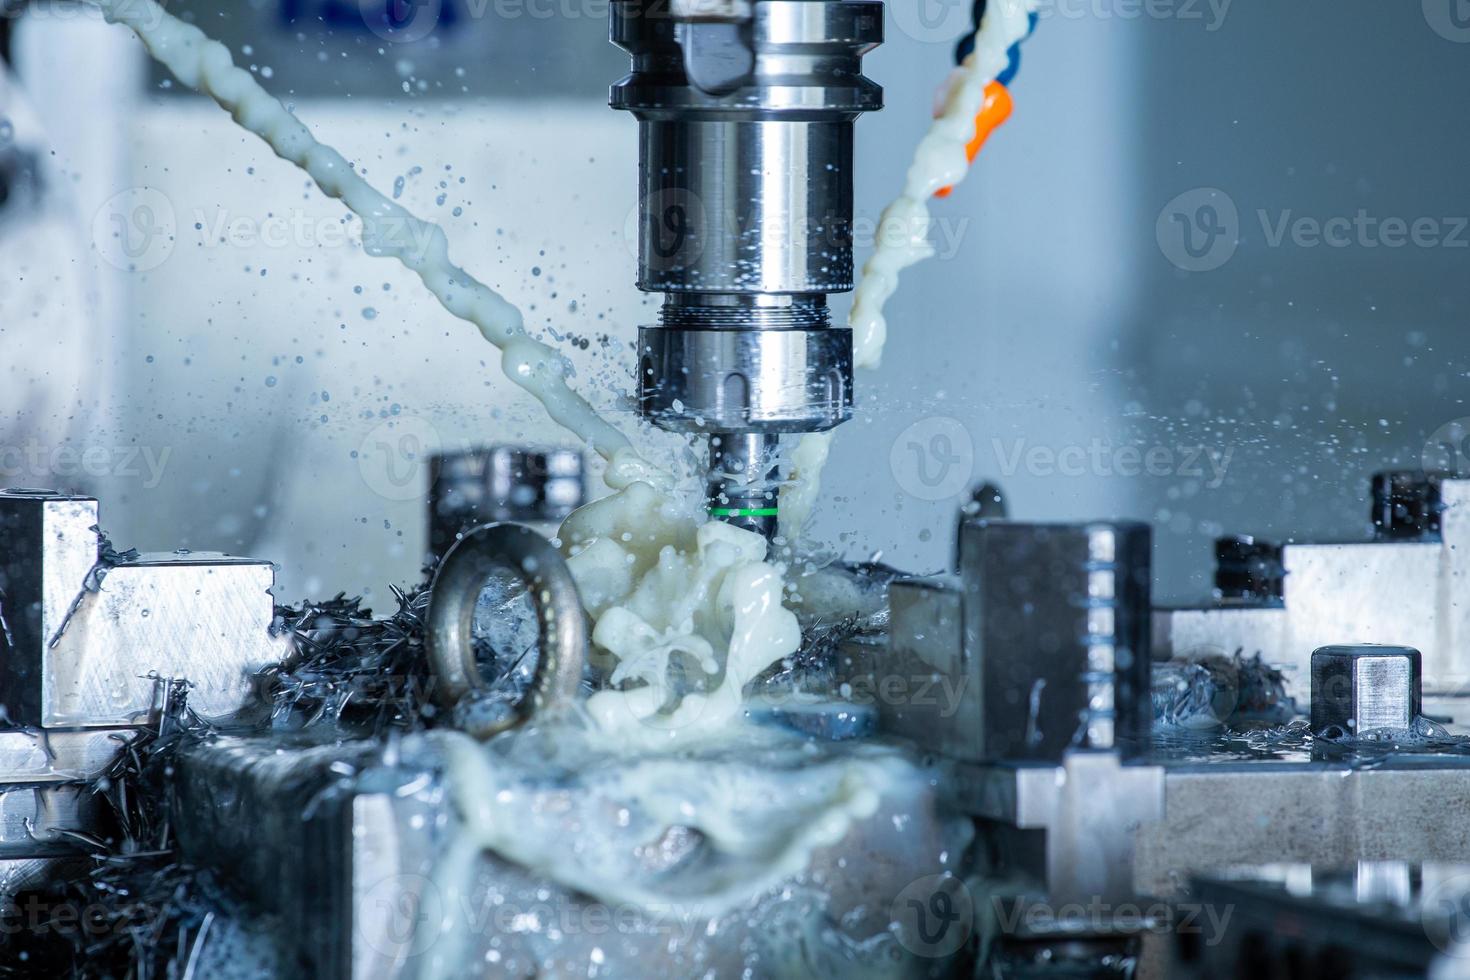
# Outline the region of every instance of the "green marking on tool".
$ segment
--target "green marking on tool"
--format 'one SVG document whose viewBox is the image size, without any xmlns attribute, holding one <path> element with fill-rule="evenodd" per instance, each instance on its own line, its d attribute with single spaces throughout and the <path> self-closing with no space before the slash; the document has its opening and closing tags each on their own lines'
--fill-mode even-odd
<svg viewBox="0 0 1470 980">
<path fill-rule="evenodd" d="M 716 517 L 775 517 L 780 515 L 777 508 L 746 509 L 738 508 L 710 508 L 709 513 Z"/>
</svg>

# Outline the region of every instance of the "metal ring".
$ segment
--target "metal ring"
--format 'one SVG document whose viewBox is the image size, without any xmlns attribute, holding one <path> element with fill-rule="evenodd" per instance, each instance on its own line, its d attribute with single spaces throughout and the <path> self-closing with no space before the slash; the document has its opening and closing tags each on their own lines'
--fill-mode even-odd
<svg viewBox="0 0 1470 980">
<path fill-rule="evenodd" d="M 539 623 L 540 649 L 530 696 L 517 705 L 512 715 L 478 731 L 487 736 L 519 726 L 534 714 L 572 704 L 578 696 L 588 647 L 588 627 L 578 590 L 564 560 L 550 542 L 529 528 L 517 524 L 503 523 L 482 525 L 466 533 L 446 554 L 434 578 L 426 625 L 426 644 L 431 668 L 436 676 L 435 697 L 445 708 L 453 708 L 466 697 L 490 687 L 478 668 L 472 637 L 475 612 L 479 596 L 496 571 L 508 571 L 528 583 Z"/>
</svg>

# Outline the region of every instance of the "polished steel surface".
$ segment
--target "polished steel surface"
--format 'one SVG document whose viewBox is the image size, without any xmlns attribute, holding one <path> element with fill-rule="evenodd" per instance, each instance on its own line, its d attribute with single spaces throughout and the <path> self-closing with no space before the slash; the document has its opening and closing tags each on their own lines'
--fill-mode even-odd
<svg viewBox="0 0 1470 980">
<path fill-rule="evenodd" d="M 0 858 L 64 857 L 85 851 L 72 834 L 95 834 L 102 825 L 108 808 L 104 799 L 93 791 L 91 785 L 22 783 L 11 785 L 0 784 Z"/>
<path fill-rule="evenodd" d="M 189 681 L 189 707 L 207 720 L 223 720 L 252 703 L 256 674 L 283 658 L 285 643 L 272 635 L 274 574 L 270 563 L 215 554 L 170 554 L 144 555 L 108 568 L 94 589 L 82 592 L 60 636 L 44 655 L 38 671 L 43 688 L 43 712 L 38 722 L 47 727 L 109 727 L 145 723 L 157 715 L 162 680 L 174 679 Z"/>
<path fill-rule="evenodd" d="M 831 329 L 824 296 L 853 288 L 853 124 L 859 114 L 881 108 L 881 89 L 861 74 L 863 56 L 883 40 L 883 5 L 869 0 L 762 0 L 649 8 L 633 0 L 615 0 L 612 6 L 612 39 L 632 55 L 633 71 L 612 90 L 612 106 L 634 113 L 640 130 L 639 289 L 667 295 L 659 327 L 641 330 L 638 376 L 640 414 L 657 425 L 678 432 L 779 434 L 826 431 L 851 417 L 852 332 Z M 714 515 L 749 526 L 753 507 L 731 506 L 728 482 L 718 477 L 720 454 L 712 450 L 710 507 Z M 761 515 L 764 533 L 775 534 L 775 515 Z"/>
<path fill-rule="evenodd" d="M 646 121 L 640 125 L 641 219 L 639 289 L 649 292 L 800 294 L 844 292 L 853 288 L 853 126 L 851 121 L 683 119 Z"/>
<path fill-rule="evenodd" d="M 471 530 L 448 552 L 434 579 L 426 627 L 426 643 L 435 678 L 434 695 L 444 707 L 453 708 L 474 695 L 488 693 L 491 683 L 478 666 L 474 630 L 475 613 L 482 592 L 495 576 L 507 574 L 527 582 L 540 627 L 540 643 L 529 702 L 517 703 L 509 713 L 482 717 L 474 734 L 486 737 L 519 725 L 535 714 L 567 709 L 577 701 L 588 650 L 588 625 L 576 585 L 560 553 L 546 539 L 525 526 L 493 523 Z"/>
<path fill-rule="evenodd" d="M 703 50 L 690 44 L 702 25 L 647 14 L 641 3 L 617 2 L 612 5 L 613 39 L 633 55 L 633 73 L 613 87 L 612 106 L 634 112 L 640 123 L 640 286 L 644 291 L 783 294 L 843 291 L 852 287 L 853 123 L 858 114 L 881 108 L 881 89 L 861 75 L 861 57 L 882 41 L 882 3 L 827 0 L 758 0 L 747 31 L 729 43 L 749 50 L 750 70 L 735 90 L 702 90 L 697 66 Z"/>
<path fill-rule="evenodd" d="M 270 563 L 209 553 L 179 553 L 101 557 L 96 500 L 35 492 L 20 494 L 0 494 L 0 562 L 4 562 L 5 656 L 0 661 L 0 701 L 11 724 L 49 728 L 116 728 L 146 723 L 157 714 L 161 681 L 171 678 L 190 682 L 189 706 L 206 719 L 224 719 L 251 702 L 256 673 L 281 659 L 284 643 L 271 635 L 274 572 Z"/>
<path fill-rule="evenodd" d="M 709 92 L 690 81 L 684 40 L 699 11 L 676 5 L 665 12 L 641 0 L 613 0 L 611 11 L 611 40 L 632 55 L 633 71 L 612 88 L 611 106 L 649 116 L 688 116 L 694 111 L 710 114 L 736 113 L 754 116 L 797 115 L 836 111 L 854 114 L 882 109 L 882 89 L 861 74 L 861 58 L 884 40 L 884 8 L 880 0 L 753 0 L 742 41 L 755 56 L 745 86 L 730 92 Z"/>
<path fill-rule="evenodd" d="M 640 413 L 665 429 L 689 433 L 795 433 L 827 430 L 850 418 L 852 410 L 852 332 L 846 328 L 745 330 L 682 330 L 649 327 L 640 330 Z"/>
<path fill-rule="evenodd" d="M 94 499 L 37 490 L 0 490 L 0 641 L 5 655 L 0 658 L 0 700 L 12 724 L 39 725 L 43 718 L 41 665 L 99 558 L 98 503 Z"/>
<path fill-rule="evenodd" d="M 131 728 L 49 731 L 39 729 L 0 730 L 0 783 L 44 783 L 89 781 L 100 777 L 116 759 L 127 744 L 138 736 L 138 730 Z"/>
<path fill-rule="evenodd" d="M 1151 577 L 1151 529 L 1143 524 L 1107 523 L 1053 525 L 971 519 L 962 525 L 960 547 L 965 664 L 980 688 L 982 758 L 1058 760 L 1068 749 L 1134 747 L 1146 740 L 1151 722 L 1149 622 Z"/>
<path fill-rule="evenodd" d="M 583 457 L 581 451 L 507 446 L 495 446 L 490 448 L 438 454 L 431 462 L 431 474 L 429 514 L 431 554 L 441 557 L 462 533 L 482 524 L 507 521 L 559 523 L 585 502 L 586 494 Z"/>
<path fill-rule="evenodd" d="M 1313 652 L 1311 663 L 1311 726 L 1314 733 L 1335 730 L 1343 735 L 1356 736 L 1380 730 L 1408 731 L 1421 714 L 1422 696 L 1421 658 L 1419 651 L 1405 647 L 1360 645 L 1324 647 Z"/>
</svg>

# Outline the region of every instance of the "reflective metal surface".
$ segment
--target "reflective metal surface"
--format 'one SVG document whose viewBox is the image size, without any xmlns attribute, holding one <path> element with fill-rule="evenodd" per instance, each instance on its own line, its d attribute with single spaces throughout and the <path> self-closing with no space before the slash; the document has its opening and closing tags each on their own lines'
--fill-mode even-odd
<svg viewBox="0 0 1470 980">
<path fill-rule="evenodd" d="M 1419 651 L 1404 647 L 1360 645 L 1324 647 L 1314 652 L 1311 661 L 1311 726 L 1313 733 L 1334 730 L 1350 737 L 1380 730 L 1408 731 L 1420 715 L 1422 699 L 1421 657 Z"/>
<path fill-rule="evenodd" d="M 426 626 L 426 642 L 436 682 L 434 693 L 441 704 L 452 709 L 471 696 L 488 692 L 490 683 L 478 666 L 473 624 L 480 595 L 493 575 L 507 573 L 528 583 L 541 631 L 530 702 L 515 704 L 506 714 L 482 716 L 473 734 L 489 736 L 526 721 L 532 713 L 566 709 L 577 700 L 588 649 L 588 625 L 575 582 L 556 548 L 529 528 L 512 524 L 485 525 L 468 533 L 449 551 L 435 576 Z"/>
<path fill-rule="evenodd" d="M 252 698 L 254 674 L 281 657 L 282 644 L 271 636 L 273 567 L 267 562 L 203 553 L 101 556 L 96 500 L 39 492 L 0 493 L 0 561 L 2 565 L 5 657 L 0 658 L 0 702 L 12 724 L 52 728 L 116 728 L 145 723 L 156 713 L 161 678 L 190 681 L 190 707 L 205 718 L 221 719 L 241 709 Z"/>
<path fill-rule="evenodd" d="M 1150 528 L 1140 524 L 1039 525 L 1004 521 L 967 521 L 961 529 L 961 569 L 965 657 L 979 683 L 983 708 L 980 753 L 985 758 L 1058 760 L 1068 749 L 1131 747 L 1146 739 L 1151 721 L 1149 671 Z"/>
<path fill-rule="evenodd" d="M 747 330 L 680 330 L 644 327 L 640 332 L 640 412 L 666 430 L 693 433 L 795 433 L 827 430 L 850 418 L 852 409 L 852 331 L 844 328 Z"/>
<path fill-rule="evenodd" d="M 851 121 L 689 119 L 676 121 L 650 120 L 641 125 L 642 212 L 639 289 L 649 292 L 802 294 L 844 292 L 853 288 L 853 127 Z"/>
<path fill-rule="evenodd" d="M 717 915 L 687 909 L 674 897 L 666 907 L 602 901 L 525 870 L 488 849 L 468 855 L 474 869 L 464 894 L 447 890 L 456 870 L 442 865 L 460 825 L 456 806 L 444 788 L 445 753 L 432 738 L 399 755 L 386 756 L 380 744 L 284 745 L 277 739 L 224 739 L 188 748 L 181 761 L 175 812 L 186 859 L 214 871 L 271 933 L 284 961 L 313 977 L 356 980 L 462 975 L 468 963 L 487 976 L 742 976 L 756 963 L 770 976 L 955 976 L 968 951 L 942 950 L 916 930 L 909 898 L 927 898 L 973 839 L 969 820 L 952 811 L 937 784 L 918 780 L 918 795 L 883 793 L 841 838 L 816 849 L 807 868 L 750 904 Z M 553 777 L 524 787 L 548 821 L 565 823 L 568 846 L 592 830 L 576 826 L 568 787 Z M 700 860 L 700 836 L 673 823 L 665 839 L 638 848 L 651 869 Z M 953 934 L 968 939 L 974 925 L 969 918 Z"/>
<path fill-rule="evenodd" d="M 463 533 L 482 524 L 507 521 L 559 523 L 585 502 L 584 460 L 580 451 L 507 446 L 496 446 L 485 449 L 436 455 L 431 462 L 429 533 L 431 554 L 441 557 Z"/>
<path fill-rule="evenodd" d="M 415 933 L 392 928 L 408 911 L 426 908 L 420 901 L 430 883 L 433 857 L 441 841 L 435 832 L 431 771 L 383 762 L 375 742 L 287 746 L 275 740 L 224 739 L 190 748 L 181 761 L 174 808 L 185 858 L 213 870 L 255 910 L 265 912 L 286 928 L 270 927 L 270 940 L 303 975 L 351 980 L 407 976 L 402 962 L 411 951 Z"/>
<path fill-rule="evenodd" d="M 678 432 L 781 434 L 823 431 L 850 418 L 852 400 L 852 332 L 831 329 L 825 295 L 853 287 L 853 122 L 859 114 L 881 108 L 881 89 L 861 75 L 862 56 L 883 40 L 883 4 L 866 0 L 757 0 L 751 3 L 681 4 L 650 9 L 634 0 L 617 0 L 612 7 L 612 37 L 633 57 L 633 72 L 612 89 L 612 106 L 633 112 L 640 128 L 639 289 L 667 294 L 659 326 L 641 329 L 638 376 L 640 413 L 657 425 Z M 711 476 L 711 513 L 773 535 L 776 518 L 731 503 L 730 481 Z M 709 460 L 712 475 L 723 466 L 718 452 Z"/>
<path fill-rule="evenodd" d="M 130 740 L 138 735 L 137 729 L 120 728 L 73 731 L 16 730 L 0 730 L 0 783 L 91 781 L 101 776 Z"/>
</svg>

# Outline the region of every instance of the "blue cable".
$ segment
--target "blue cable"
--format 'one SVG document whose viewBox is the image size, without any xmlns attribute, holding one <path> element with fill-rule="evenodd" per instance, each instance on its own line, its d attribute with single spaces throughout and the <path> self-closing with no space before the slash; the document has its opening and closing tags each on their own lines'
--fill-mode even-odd
<svg viewBox="0 0 1470 980">
<path fill-rule="evenodd" d="M 976 0 L 973 12 L 973 28 L 957 44 L 955 55 L 955 64 L 962 64 L 974 52 L 975 34 L 978 30 L 987 8 L 987 0 Z M 996 79 L 999 83 L 1008 87 L 1019 71 L 1021 63 L 1020 42 L 1016 42 L 1008 51 L 1009 64 Z M 1028 16 L 1028 25 L 1027 38 L 1034 33 L 1040 19 L 1038 12 L 1030 12 Z"/>
</svg>

